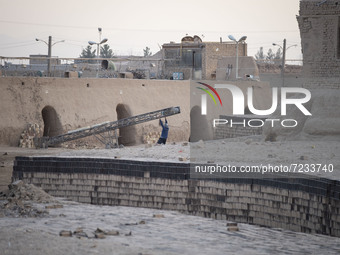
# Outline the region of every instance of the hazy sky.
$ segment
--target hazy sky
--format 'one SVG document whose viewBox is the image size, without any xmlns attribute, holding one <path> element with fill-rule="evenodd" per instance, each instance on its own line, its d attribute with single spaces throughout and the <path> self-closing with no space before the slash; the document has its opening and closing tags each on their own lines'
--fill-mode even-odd
<svg viewBox="0 0 340 255">
<path fill-rule="evenodd" d="M 47 46 L 41 42 L 36 42 L 35 37 L 48 41 L 48 35 L 52 36 L 54 42 L 64 40 L 66 42 L 53 45 L 52 56 L 67 57 L 79 57 L 82 49 L 87 47 L 88 40 L 99 41 L 98 26 L 103 29 L 102 38 L 108 38 L 108 43 L 116 55 L 124 55 L 129 54 L 142 55 L 144 47 L 149 46 L 152 52 L 156 54 L 162 44 L 172 41 L 178 42 L 186 35 L 198 35 L 205 41 L 219 41 L 221 36 L 224 41 L 228 41 L 227 35 L 233 34 L 237 39 L 244 35 L 248 36 L 248 55 L 253 57 L 262 45 L 266 54 L 269 48 L 278 49 L 271 45 L 274 42 L 282 45 L 283 38 L 287 38 L 287 46 L 298 44 L 298 47 L 292 47 L 287 52 L 287 58 L 302 58 L 300 44 L 300 36 L 296 16 L 299 10 L 299 0 L 173 0 L 169 1 L 157 0 L 97 0 L 93 1 L 85 0 L 0 0 L 0 56 L 26 57 L 32 54 L 47 54 Z"/>
</svg>

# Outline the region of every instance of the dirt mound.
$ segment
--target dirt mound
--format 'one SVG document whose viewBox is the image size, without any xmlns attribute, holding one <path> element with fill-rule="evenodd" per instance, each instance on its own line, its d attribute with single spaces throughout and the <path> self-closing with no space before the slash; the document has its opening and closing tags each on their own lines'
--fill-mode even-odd
<svg viewBox="0 0 340 255">
<path fill-rule="evenodd" d="M 32 184 L 27 184 L 22 181 L 23 180 L 19 180 L 9 185 L 9 190 L 4 192 L 2 192 L 3 196 L 10 202 L 16 200 L 25 201 L 29 201 L 41 203 L 45 203 L 54 202 L 55 198 L 51 196 L 41 189 Z"/>
<path fill-rule="evenodd" d="M 32 184 L 26 184 L 21 179 L 9 185 L 9 189 L 6 191 L 0 193 L 0 199 L 3 200 L 0 206 L 0 212 L 3 216 L 26 217 L 34 217 L 43 216 L 49 212 L 45 210 L 37 208 L 32 203 L 46 203 L 57 202 L 56 199 L 45 192 L 41 189 L 37 187 Z"/>
</svg>

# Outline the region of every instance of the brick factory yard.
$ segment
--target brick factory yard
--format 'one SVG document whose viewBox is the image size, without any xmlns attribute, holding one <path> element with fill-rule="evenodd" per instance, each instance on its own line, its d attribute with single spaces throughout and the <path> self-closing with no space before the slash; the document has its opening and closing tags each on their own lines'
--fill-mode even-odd
<svg viewBox="0 0 340 255">
<path fill-rule="evenodd" d="M 15 214 L 7 215 L 2 211 L 0 215 L 1 219 L 0 244 L 5 254 L 63 254 L 71 252 L 75 254 L 218 254 L 247 254 L 251 253 L 264 254 L 285 254 L 308 253 L 312 251 L 319 254 L 338 254 L 340 250 L 339 239 L 320 235 L 311 235 L 276 229 L 271 229 L 243 224 L 238 224 L 239 231 L 235 232 L 228 231 L 226 221 L 214 220 L 199 217 L 184 215 L 178 212 L 139 208 L 123 207 L 97 206 L 58 199 L 45 204 L 28 201 L 29 208 L 44 212 L 34 217 L 29 217 Z M 92 157 L 145 160 L 155 161 L 190 162 L 190 149 L 210 153 L 201 155 L 200 160 L 204 162 L 228 162 L 236 165 L 269 163 L 276 164 L 293 163 L 334 163 L 334 171 L 328 178 L 339 179 L 339 168 L 340 164 L 339 143 L 335 141 L 291 141 L 265 142 L 261 136 L 252 136 L 225 140 L 190 143 L 186 142 L 155 146 L 143 145 L 118 149 L 76 149 L 54 148 L 36 150 L 11 147 L 0 147 L 0 170 L 1 190 L 5 190 L 11 181 L 14 156 L 33 156 Z M 107 235 L 105 239 L 95 238 L 95 233 L 98 228 L 105 232 L 118 231 L 119 235 L 113 236 Z M 62 230 L 74 232 L 78 229 L 84 236 L 80 237 L 75 234 L 71 237 L 58 236 Z M 0 200 L 2 206 L 7 202 Z M 157 218 L 153 215 L 162 215 Z"/>
<path fill-rule="evenodd" d="M 44 212 L 34 217 L 1 216 L 0 245 L 2 254 L 24 254 L 28 255 L 45 254 L 55 255 L 60 254 L 173 254 L 300 254 L 340 254 L 340 243 L 338 238 L 326 236 L 305 234 L 279 229 L 264 228 L 245 224 L 237 224 L 238 231 L 229 231 L 227 225 L 227 221 L 185 215 L 178 212 L 139 208 L 115 206 L 99 206 L 84 204 L 58 199 L 46 204 L 28 202 L 29 207 Z M 0 201 L 1 206 L 5 201 Z"/>
<path fill-rule="evenodd" d="M 327 178 L 340 180 L 340 146 L 338 141 L 317 140 L 265 142 L 262 136 L 250 136 L 230 139 L 191 143 L 186 142 L 163 145 L 142 145 L 117 149 L 67 149 L 63 148 L 33 149 L 28 149 L 13 147 L 0 147 L 0 191 L 7 188 L 11 181 L 13 163 L 15 156 L 42 156 L 44 155 L 66 157 L 95 157 L 124 159 L 168 161 L 175 162 L 187 162 L 194 161 L 220 163 L 226 163 L 238 166 L 240 165 L 281 164 L 331 164 L 335 167 L 333 172 L 329 172 L 309 173 L 316 176 L 322 176 Z M 191 160 L 190 149 L 194 149 L 194 154 L 200 153 L 200 158 Z"/>
</svg>

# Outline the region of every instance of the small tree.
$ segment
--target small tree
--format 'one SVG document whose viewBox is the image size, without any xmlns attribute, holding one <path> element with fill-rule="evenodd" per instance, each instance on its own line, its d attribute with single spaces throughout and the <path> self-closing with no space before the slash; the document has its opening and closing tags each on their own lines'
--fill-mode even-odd
<svg viewBox="0 0 340 255">
<path fill-rule="evenodd" d="M 96 50 L 93 50 L 92 52 L 92 48 L 89 44 L 85 49 L 83 49 L 81 54 L 80 57 L 81 58 L 95 58 L 96 56 Z"/>
<path fill-rule="evenodd" d="M 259 51 L 256 53 L 255 58 L 257 60 L 261 60 L 265 59 L 265 56 L 263 52 L 263 47 L 260 47 Z"/>
<path fill-rule="evenodd" d="M 278 49 L 275 55 L 274 59 L 278 60 L 282 59 L 282 54 L 283 56 L 281 49 L 282 48 L 278 48 Z"/>
<path fill-rule="evenodd" d="M 280 61 L 281 59 L 282 61 L 282 54 L 283 56 L 281 49 L 282 48 L 278 48 L 278 49 L 275 55 L 274 60 L 276 64 L 281 64 L 279 63 Z"/>
<path fill-rule="evenodd" d="M 100 56 L 102 58 L 113 58 L 113 54 L 114 56 L 112 49 L 109 48 L 111 47 L 107 44 L 105 44 L 101 47 Z"/>
<path fill-rule="evenodd" d="M 271 48 L 270 48 L 267 53 L 266 59 L 268 60 L 268 63 L 273 63 L 273 61 L 275 57 L 275 55 Z"/>
<path fill-rule="evenodd" d="M 92 48 L 89 44 L 85 49 L 82 50 L 82 52 L 79 57 L 82 58 L 87 58 L 92 59 L 96 57 L 96 50 L 93 50 L 92 52 Z M 95 61 L 94 60 L 90 60 L 88 61 L 84 61 L 90 63 L 95 63 Z"/>
<path fill-rule="evenodd" d="M 147 48 L 143 49 L 144 55 L 144 57 L 147 57 L 152 55 L 152 52 L 150 52 L 150 48 L 149 47 L 145 47 Z"/>
</svg>

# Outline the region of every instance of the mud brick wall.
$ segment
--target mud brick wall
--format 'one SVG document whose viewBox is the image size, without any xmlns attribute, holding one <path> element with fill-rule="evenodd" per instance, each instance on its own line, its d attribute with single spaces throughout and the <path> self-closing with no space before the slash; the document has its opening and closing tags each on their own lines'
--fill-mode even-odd
<svg viewBox="0 0 340 255">
<path fill-rule="evenodd" d="M 306 79 L 304 87 L 315 88 L 321 87 L 326 88 L 333 88 L 338 89 L 340 85 L 339 79 L 340 77 L 340 40 L 339 36 L 340 28 L 340 5 L 339 1 L 335 0 L 320 1 L 314 0 L 302 0 L 300 3 L 300 10 L 297 19 L 300 31 L 301 39 L 301 43 L 303 54 L 303 72 Z"/>
<path fill-rule="evenodd" d="M 340 182 L 335 180 L 302 178 L 290 179 L 250 179 L 190 179 L 190 164 L 186 163 L 155 162 L 112 159 L 84 158 L 29 157 L 16 157 L 13 173 L 13 180 L 21 179 L 27 182 L 39 186 L 53 196 L 65 197 L 80 202 L 102 205 L 114 205 L 176 210 L 194 215 L 277 228 L 281 228 L 308 233 L 318 233 L 340 237 Z"/>
</svg>

